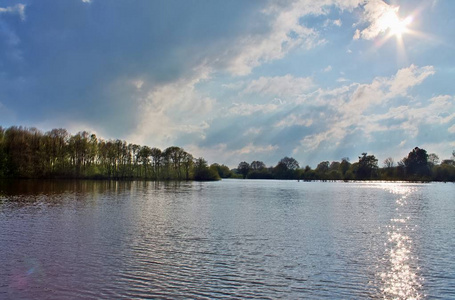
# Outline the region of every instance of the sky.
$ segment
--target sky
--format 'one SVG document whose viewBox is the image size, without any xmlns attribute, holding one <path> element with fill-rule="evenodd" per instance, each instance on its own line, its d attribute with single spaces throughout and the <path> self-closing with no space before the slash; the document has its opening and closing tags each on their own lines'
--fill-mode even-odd
<svg viewBox="0 0 455 300">
<path fill-rule="evenodd" d="M 366 0 L 301 0 L 297 1 L 191 0 L 142 1 L 134 0 L 32 0 L 10 1 L 0 0 L 0 127 L 27 126 L 47 131 L 53 128 L 65 128 L 73 134 L 85 130 L 105 139 L 122 139 L 128 142 L 164 149 L 175 144 L 197 157 L 235 167 L 242 161 L 260 160 L 273 167 L 284 156 L 294 157 L 300 164 L 314 167 L 321 161 L 339 161 L 346 156 L 354 163 L 363 152 L 376 155 L 381 166 L 384 159 L 391 157 L 397 162 L 417 146 L 444 159 L 449 158 L 455 146 L 455 1 L 447 0 L 398 1 Z"/>
</svg>

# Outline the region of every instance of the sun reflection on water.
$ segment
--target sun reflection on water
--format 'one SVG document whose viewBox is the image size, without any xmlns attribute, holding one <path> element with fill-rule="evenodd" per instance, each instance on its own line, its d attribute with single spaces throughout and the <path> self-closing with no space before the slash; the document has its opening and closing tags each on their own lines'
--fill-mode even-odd
<svg viewBox="0 0 455 300">
<path fill-rule="evenodd" d="M 413 188 L 408 186 L 400 185 L 385 186 L 391 193 L 401 195 L 396 202 L 396 216 L 390 220 L 390 223 L 386 226 L 387 230 L 387 240 L 385 244 L 385 251 L 383 268 L 379 268 L 384 270 L 378 274 L 381 282 L 381 292 L 384 299 L 420 299 L 424 296 L 421 294 L 423 278 L 418 275 L 419 268 L 418 265 L 418 258 L 413 252 L 413 242 L 409 233 L 413 231 L 416 226 L 412 225 L 410 217 L 405 215 L 409 197 L 413 192 Z"/>
</svg>

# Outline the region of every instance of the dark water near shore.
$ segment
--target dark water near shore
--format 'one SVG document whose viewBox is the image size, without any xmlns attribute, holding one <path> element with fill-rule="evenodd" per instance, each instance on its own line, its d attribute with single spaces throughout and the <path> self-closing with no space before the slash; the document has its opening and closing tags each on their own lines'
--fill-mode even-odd
<svg viewBox="0 0 455 300">
<path fill-rule="evenodd" d="M 206 298 L 367 299 L 455 299 L 455 185 L 439 183 L 422 184 L 402 183 L 309 183 L 290 181 L 267 181 L 225 180 L 220 182 L 200 183 L 111 182 L 99 181 L 13 181 L 0 183 L 0 299 L 81 299 Z"/>
</svg>

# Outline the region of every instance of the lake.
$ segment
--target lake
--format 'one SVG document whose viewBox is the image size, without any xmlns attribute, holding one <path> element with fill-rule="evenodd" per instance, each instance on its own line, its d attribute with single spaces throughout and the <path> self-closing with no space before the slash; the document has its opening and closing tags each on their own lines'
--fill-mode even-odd
<svg viewBox="0 0 455 300">
<path fill-rule="evenodd" d="M 455 185 L 451 183 L 316 182 L 229 180 L 217 182 L 171 182 L 39 181 L 0 181 L 0 299 L 174 299 L 182 298 L 205 299 L 223 298 L 298 299 L 379 299 L 455 299 Z"/>
</svg>

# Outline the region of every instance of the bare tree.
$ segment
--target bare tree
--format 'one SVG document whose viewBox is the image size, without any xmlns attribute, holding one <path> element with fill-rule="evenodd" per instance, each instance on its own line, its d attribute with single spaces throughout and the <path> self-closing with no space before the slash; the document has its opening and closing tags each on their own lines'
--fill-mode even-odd
<svg viewBox="0 0 455 300">
<path fill-rule="evenodd" d="M 392 157 L 389 157 L 385 159 L 383 163 L 385 167 L 390 168 L 394 167 L 394 161 Z"/>
</svg>

